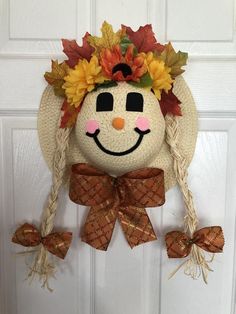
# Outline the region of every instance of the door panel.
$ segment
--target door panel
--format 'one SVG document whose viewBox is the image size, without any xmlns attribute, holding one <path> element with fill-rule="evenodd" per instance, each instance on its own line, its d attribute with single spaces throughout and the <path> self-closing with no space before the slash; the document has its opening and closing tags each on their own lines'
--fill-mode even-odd
<svg viewBox="0 0 236 314">
<path fill-rule="evenodd" d="M 202 1 L 185 0 L 175 1 L 156 0 L 136 1 L 93 0 L 89 1 L 73 0 L 30 1 L 0 0 L 0 211 L 0 314 L 78 313 L 85 314 L 183 314 L 233 314 L 235 310 L 235 257 L 236 165 L 235 161 L 236 151 L 235 139 L 236 135 L 236 46 L 233 22 L 233 0 L 219 1 L 206 0 Z M 51 175 L 42 157 L 37 136 L 37 112 L 42 92 L 46 85 L 43 78 L 44 72 L 50 68 L 50 59 L 63 58 L 60 37 L 81 38 L 86 30 L 97 34 L 104 19 L 117 27 L 122 23 L 136 28 L 144 23 L 152 23 L 158 38 L 164 42 L 171 40 L 176 48 L 190 53 L 189 63 L 184 76 L 192 91 L 199 114 L 199 131 L 195 155 L 189 170 L 189 184 L 194 195 L 201 226 L 218 224 L 223 226 L 226 243 L 224 253 L 216 256 L 212 264 L 215 273 L 209 273 L 209 282 L 207 286 L 200 280 L 191 280 L 180 271 L 168 281 L 169 274 L 179 265 L 180 261 L 168 260 L 164 246 L 164 236 L 167 230 L 181 227 L 184 213 L 182 200 L 177 186 L 166 193 L 167 201 L 163 207 L 147 209 L 159 240 L 130 250 L 119 225 L 116 226 L 108 252 L 95 251 L 75 236 L 65 262 L 59 264 L 56 280 L 52 280 L 53 293 L 43 290 L 36 280 L 30 285 L 25 281 L 26 275 L 25 259 L 29 264 L 29 256 L 18 255 L 23 249 L 9 243 L 15 227 L 26 220 L 38 223 L 51 184 Z M 71 203 L 66 192 L 62 190 L 56 225 L 73 231 L 75 235 L 79 234 L 88 209 Z"/>
</svg>

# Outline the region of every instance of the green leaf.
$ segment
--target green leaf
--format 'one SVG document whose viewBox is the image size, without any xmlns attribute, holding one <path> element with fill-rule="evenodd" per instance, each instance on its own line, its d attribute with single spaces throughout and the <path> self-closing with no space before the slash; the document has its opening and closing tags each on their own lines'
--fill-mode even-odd
<svg viewBox="0 0 236 314">
<path fill-rule="evenodd" d="M 120 45 L 122 53 L 122 55 L 125 55 L 127 49 L 129 45 L 133 45 L 132 41 L 130 41 L 130 39 L 126 36 L 124 36 L 121 40 Z M 134 52 L 133 50 L 134 55 L 137 55 L 138 51 L 136 47 L 134 47 Z"/>
<path fill-rule="evenodd" d="M 140 78 L 140 82 L 135 82 L 129 81 L 128 83 L 133 86 L 144 88 L 144 87 L 148 87 L 152 86 L 153 81 L 149 73 L 147 72 Z"/>
<path fill-rule="evenodd" d="M 116 86 L 119 84 L 115 81 L 104 81 L 103 83 L 96 85 L 96 87 L 92 90 L 95 91 L 101 88 L 107 88 Z"/>
</svg>

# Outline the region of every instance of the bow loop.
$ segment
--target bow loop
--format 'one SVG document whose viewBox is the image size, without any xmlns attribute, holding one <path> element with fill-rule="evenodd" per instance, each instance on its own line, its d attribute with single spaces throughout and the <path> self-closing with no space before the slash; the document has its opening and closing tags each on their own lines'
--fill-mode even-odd
<svg viewBox="0 0 236 314">
<path fill-rule="evenodd" d="M 25 223 L 16 230 L 12 238 L 12 242 L 19 244 L 26 247 L 33 247 L 37 246 L 41 243 L 50 253 L 60 258 L 64 259 L 70 246 L 72 239 L 72 232 L 58 232 L 52 233 L 44 237 L 41 236 L 38 230 L 35 226 L 28 223 Z"/>
<path fill-rule="evenodd" d="M 62 259 L 64 259 L 67 253 L 71 243 L 72 239 L 72 233 L 70 232 L 59 232 L 55 233 L 52 233 L 48 235 L 42 239 L 42 243 L 47 250 L 52 254 Z"/>
<path fill-rule="evenodd" d="M 124 186 L 125 194 L 125 198 L 124 202 L 129 205 L 140 207 L 149 207 L 160 206 L 164 204 L 165 200 L 164 177 L 164 172 L 162 169 L 152 168 L 143 168 L 143 169 L 132 171 L 120 177 L 119 180 L 121 185 Z"/>
<path fill-rule="evenodd" d="M 35 226 L 28 223 L 25 223 L 17 229 L 14 234 L 12 238 L 12 242 L 19 244 L 26 247 L 31 247 L 38 246 L 41 242 L 41 236 L 38 230 Z"/>
<path fill-rule="evenodd" d="M 193 239 L 194 243 L 204 250 L 209 252 L 216 253 L 221 253 L 223 250 L 224 242 L 224 238 L 222 228 L 219 226 L 213 226 L 211 227 L 206 227 L 199 230 L 194 233 Z"/>
<path fill-rule="evenodd" d="M 169 258 L 182 258 L 188 256 L 191 250 L 193 244 L 197 245 L 204 250 L 211 253 L 219 253 L 223 251 L 224 242 L 224 238 L 222 228 L 219 226 L 213 226 L 209 227 L 205 227 L 195 232 L 191 239 L 186 233 L 179 231 L 172 231 L 166 234 L 165 241 L 166 241 L 167 253 Z"/>
<path fill-rule="evenodd" d="M 113 198 L 115 189 L 113 182 L 113 178 L 109 176 L 103 172 L 96 169 L 86 164 L 79 163 L 72 165 L 70 182 L 69 195 L 70 199 L 75 203 L 87 206 L 96 206 L 102 204 L 106 202 L 112 203 Z"/>
</svg>

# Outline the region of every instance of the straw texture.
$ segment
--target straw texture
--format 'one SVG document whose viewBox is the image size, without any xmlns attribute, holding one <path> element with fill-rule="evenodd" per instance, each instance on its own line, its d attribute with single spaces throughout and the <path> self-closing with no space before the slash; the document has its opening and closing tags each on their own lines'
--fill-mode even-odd
<svg viewBox="0 0 236 314">
<path fill-rule="evenodd" d="M 38 131 L 39 139 L 43 155 L 50 169 L 52 169 L 53 159 L 56 146 L 56 142 L 55 138 L 59 120 L 62 102 L 62 99 L 54 95 L 52 87 L 48 86 L 45 90 L 42 97 L 38 117 Z M 182 117 L 178 117 L 179 123 L 179 128 L 178 145 L 186 158 L 186 166 L 188 166 L 191 161 L 195 148 L 197 133 L 197 115 L 194 101 L 190 91 L 187 85 L 182 77 L 178 77 L 176 80 L 173 91 L 180 100 L 181 102 Z M 162 146 L 156 151 L 156 155 L 143 166 L 150 167 L 156 167 L 164 170 L 165 176 L 165 190 L 169 189 L 176 184 L 176 179 L 173 167 L 173 160 L 169 150 L 168 144 L 164 141 L 159 143 L 157 138 L 157 144 Z M 66 155 L 66 163 L 68 167 L 72 164 L 80 162 L 90 162 L 79 148 L 78 140 L 75 129 L 70 133 L 69 148 Z M 141 158 L 145 159 L 145 150 L 143 150 Z M 162 123 L 159 116 L 157 118 L 157 122 Z M 163 125 L 161 133 L 165 131 Z M 127 88 L 131 88 L 127 83 Z M 108 92 L 108 89 L 103 90 Z"/>
</svg>

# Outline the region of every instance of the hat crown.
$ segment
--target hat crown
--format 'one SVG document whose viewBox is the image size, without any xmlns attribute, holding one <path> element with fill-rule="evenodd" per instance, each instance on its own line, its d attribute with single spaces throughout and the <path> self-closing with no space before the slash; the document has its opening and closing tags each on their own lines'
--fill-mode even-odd
<svg viewBox="0 0 236 314">
<path fill-rule="evenodd" d="M 79 149 L 88 162 L 101 169 L 115 175 L 119 175 L 125 172 L 147 166 L 158 154 L 163 142 L 165 130 L 165 121 L 160 109 L 159 102 L 153 93 L 142 88 L 135 87 L 125 82 L 120 82 L 117 86 L 106 88 L 102 88 L 88 94 L 85 98 L 75 126 L 75 135 Z M 122 122 L 122 126 L 118 126 L 118 122 Z"/>
</svg>

